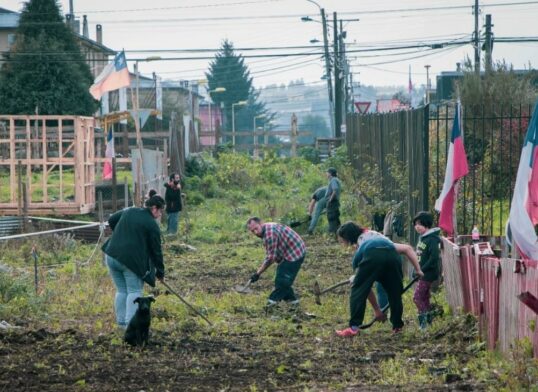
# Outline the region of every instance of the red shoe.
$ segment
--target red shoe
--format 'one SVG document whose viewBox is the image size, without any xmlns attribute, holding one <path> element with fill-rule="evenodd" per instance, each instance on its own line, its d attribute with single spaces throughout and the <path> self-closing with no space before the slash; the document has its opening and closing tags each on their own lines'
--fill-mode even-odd
<svg viewBox="0 0 538 392">
<path fill-rule="evenodd" d="M 400 328 L 393 328 L 392 331 L 393 334 L 397 334 L 402 332 L 402 327 L 398 327 Z"/>
<path fill-rule="evenodd" d="M 347 328 L 342 330 L 337 330 L 336 333 L 338 336 L 343 337 L 352 337 L 356 336 L 359 332 L 359 330 L 354 330 L 350 327 Z"/>
</svg>

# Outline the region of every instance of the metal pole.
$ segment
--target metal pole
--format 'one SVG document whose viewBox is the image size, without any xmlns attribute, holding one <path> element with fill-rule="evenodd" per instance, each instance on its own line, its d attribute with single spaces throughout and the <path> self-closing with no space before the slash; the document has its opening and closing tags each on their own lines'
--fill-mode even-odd
<svg viewBox="0 0 538 392">
<path fill-rule="evenodd" d="M 232 143 L 234 153 L 235 151 L 235 120 L 234 111 L 235 105 L 236 104 L 232 103 Z"/>
<path fill-rule="evenodd" d="M 430 83 L 429 72 L 430 65 L 425 65 L 426 73 L 426 79 L 427 77 L 426 84 L 426 92 L 425 103 L 427 104 L 431 103 L 429 101 Z"/>
<path fill-rule="evenodd" d="M 491 72 L 492 66 L 492 32 L 491 15 L 487 13 L 486 17 L 486 21 L 485 44 L 485 69 L 486 73 L 487 73 Z"/>
</svg>

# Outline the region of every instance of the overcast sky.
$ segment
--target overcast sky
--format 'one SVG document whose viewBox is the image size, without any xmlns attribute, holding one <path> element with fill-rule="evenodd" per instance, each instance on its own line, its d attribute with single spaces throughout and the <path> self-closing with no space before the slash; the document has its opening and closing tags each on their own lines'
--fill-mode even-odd
<svg viewBox="0 0 538 392">
<path fill-rule="evenodd" d="M 104 45 L 116 50 L 124 48 L 128 59 L 145 58 L 149 56 L 172 57 L 211 57 L 213 53 L 152 52 L 148 50 L 218 49 L 223 39 L 231 40 L 236 48 L 254 48 L 306 46 L 292 50 L 238 51 L 245 55 L 288 53 L 299 53 L 303 56 L 246 59 L 257 87 L 303 78 L 306 83 L 320 84 L 324 69 L 320 56 L 308 56 L 303 54 L 320 52 L 308 41 L 315 39 L 323 40 L 318 6 L 306 0 L 132 0 L 128 1 L 106 0 L 73 0 L 76 17 L 88 14 L 90 37 L 95 39 L 95 24 L 103 24 Z M 333 11 L 342 19 L 361 19 L 344 23 L 348 51 L 471 39 L 474 23 L 472 8 L 474 1 L 450 0 L 382 0 L 372 1 L 342 0 L 317 0 L 330 17 L 331 41 Z M 355 79 L 365 85 L 407 85 L 410 66 L 413 84 L 424 84 L 426 78 L 424 65 L 431 64 L 430 75 L 435 85 L 435 74 L 454 69 L 467 55 L 474 59 L 473 48 L 469 45 L 445 47 L 439 50 L 409 48 L 396 51 L 376 51 L 348 53 Z M 496 37 L 538 37 L 537 25 L 538 1 L 490 0 L 480 2 L 480 27 L 483 33 L 486 14 L 492 14 L 493 30 Z M 176 60 L 141 63 L 140 68 L 144 75 L 156 70 L 164 79 L 202 80 L 210 60 Z M 519 69 L 538 65 L 538 42 L 525 43 L 495 44 L 493 54 L 495 60 L 505 59 Z M 15 0 L 2 0 L 0 6 L 16 11 L 21 9 L 23 2 Z M 69 0 L 60 0 L 64 15 L 69 10 Z M 301 16 L 309 16 L 319 22 L 301 22 Z M 130 52 L 135 50 L 145 50 L 148 52 Z M 131 61 L 128 68 L 133 69 Z"/>
</svg>

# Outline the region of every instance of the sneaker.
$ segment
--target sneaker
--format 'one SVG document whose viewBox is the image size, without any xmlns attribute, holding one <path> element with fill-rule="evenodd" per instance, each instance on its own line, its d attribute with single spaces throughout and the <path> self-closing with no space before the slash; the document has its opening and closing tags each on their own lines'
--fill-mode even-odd
<svg viewBox="0 0 538 392">
<path fill-rule="evenodd" d="M 290 305 L 296 306 L 299 305 L 300 302 L 299 299 L 294 299 L 296 300 L 291 300 L 286 302 Z"/>
<path fill-rule="evenodd" d="M 354 330 L 350 327 L 347 328 L 342 330 L 337 330 L 336 333 L 338 336 L 343 337 L 352 337 L 356 336 L 359 332 L 359 330 Z"/>
</svg>

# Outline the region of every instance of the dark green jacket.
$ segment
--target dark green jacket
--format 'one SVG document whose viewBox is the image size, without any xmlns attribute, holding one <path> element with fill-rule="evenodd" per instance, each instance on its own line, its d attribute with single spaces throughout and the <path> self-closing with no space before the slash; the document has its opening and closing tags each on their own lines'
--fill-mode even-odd
<svg viewBox="0 0 538 392">
<path fill-rule="evenodd" d="M 103 246 L 102 250 L 108 255 L 119 261 L 147 283 L 153 287 L 155 286 L 155 278 L 164 278 L 164 268 L 163 257 L 161 247 L 161 234 L 158 226 L 149 209 L 132 207 L 117 212 L 112 215 L 108 221 L 113 233 L 112 235 Z"/>
<path fill-rule="evenodd" d="M 430 282 L 436 281 L 439 277 L 440 253 L 440 228 L 431 228 L 422 235 L 419 238 L 417 245 L 417 254 L 420 258 L 420 266 L 424 274 L 423 280 Z"/>
</svg>

